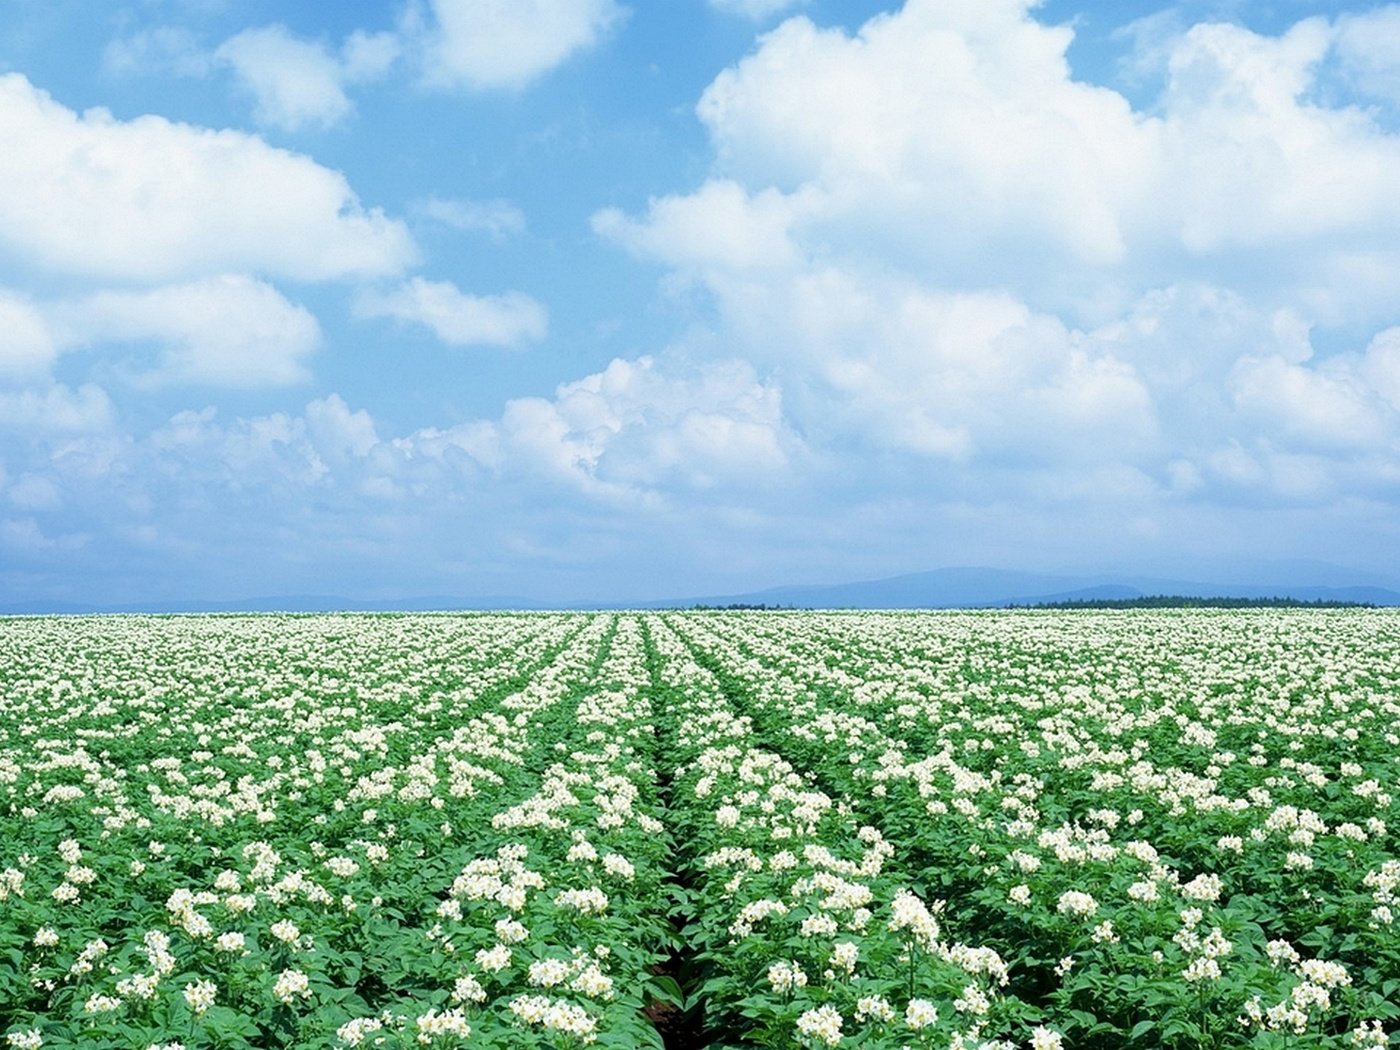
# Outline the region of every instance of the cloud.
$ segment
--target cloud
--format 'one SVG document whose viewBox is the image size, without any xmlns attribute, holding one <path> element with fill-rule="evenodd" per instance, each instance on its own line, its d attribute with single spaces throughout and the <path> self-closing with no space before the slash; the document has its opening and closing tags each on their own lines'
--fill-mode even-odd
<svg viewBox="0 0 1400 1050">
<path fill-rule="evenodd" d="M 277 415 L 220 424 L 212 412 L 181 414 L 150 439 L 162 449 L 227 459 L 230 448 L 241 463 L 253 458 L 303 472 L 363 491 L 423 495 L 449 491 L 465 477 L 490 477 L 511 493 L 530 488 L 536 501 L 578 496 L 612 505 L 660 507 L 678 490 L 708 494 L 721 501 L 781 487 L 803 445 L 783 419 L 781 392 L 774 382 L 761 380 L 750 365 L 736 360 L 692 365 L 646 357 L 634 360 L 614 359 L 604 370 L 559 386 L 552 397 L 512 398 L 497 418 L 470 420 L 445 429 L 425 428 L 385 440 L 367 411 L 352 411 L 337 394 L 308 404 L 304 417 Z"/>
<path fill-rule="evenodd" d="M 349 35 L 342 44 L 339 65 L 341 79 L 346 82 L 355 83 L 376 80 L 386 75 L 403 52 L 403 41 L 399 34 L 392 32 L 371 33 L 359 29 Z"/>
<path fill-rule="evenodd" d="M 215 61 L 229 65 L 244 88 L 251 93 L 255 101 L 255 117 L 261 123 L 292 131 L 308 126 L 331 126 L 352 113 L 353 107 L 342 87 L 343 72 L 339 63 L 323 44 L 296 39 L 283 25 L 270 25 L 243 31 L 220 45 L 213 55 Z"/>
<path fill-rule="evenodd" d="M 636 498 L 652 496 L 676 485 L 693 490 L 780 484 L 797 443 L 783 422 L 780 390 L 773 384 L 761 382 L 749 364 L 736 361 L 713 363 L 691 371 L 668 371 L 654 358 L 615 359 L 602 371 L 559 387 L 553 399 L 527 398 L 512 400 L 489 431 L 476 430 L 471 436 L 481 458 L 498 470 L 525 469 L 595 496 Z"/>
<path fill-rule="evenodd" d="M 1125 500 L 1206 499 L 1225 474 L 1210 465 L 1229 447 L 1256 463 L 1261 486 L 1293 499 L 1377 486 L 1399 469 L 1395 358 L 1387 336 L 1362 353 L 1315 359 L 1311 333 L 1317 326 L 1392 324 L 1400 283 L 1400 140 L 1356 107 L 1325 105 L 1317 88 L 1337 39 L 1332 22 L 1310 18 L 1273 37 L 1228 24 L 1202 24 L 1152 36 L 1164 73 L 1160 99 L 1141 112 L 1119 93 L 1074 79 L 1066 56 L 1074 31 L 1036 22 L 1029 0 L 911 0 L 851 33 L 792 17 L 708 86 L 696 107 L 714 149 L 712 173 L 693 191 L 654 198 L 639 217 L 604 208 L 593 216 L 595 232 L 668 268 L 667 287 L 696 286 L 711 340 L 783 376 L 784 410 L 812 447 L 832 462 L 869 463 L 885 452 L 942 464 L 925 499 L 1041 499 L 1074 472 L 1115 481 Z"/>
<path fill-rule="evenodd" d="M 651 200 L 645 222 L 631 221 L 619 209 L 605 209 L 593 215 L 592 224 L 594 231 L 627 247 L 638 255 L 656 257 L 679 269 L 704 273 L 789 267 L 798 262 L 799 254 L 789 235 L 799 211 L 798 200 L 770 189 L 751 197 L 741 185 L 729 180 L 710 180 L 693 195 Z"/>
<path fill-rule="evenodd" d="M 1070 30 L 1040 25 L 1025 15 L 1023 3 L 949 4 L 914 0 L 897 13 L 870 21 L 855 37 L 794 17 L 764 37 L 756 51 L 714 79 L 696 107 L 714 142 L 718 173 L 758 192 L 769 188 L 819 199 L 808 221 L 839 224 L 842 236 L 855 232 L 857 214 L 879 241 L 919 252 L 937 275 L 952 275 L 969 256 L 996 256 L 999 243 L 1041 243 L 1079 263 L 1110 264 L 1125 253 L 1123 216 L 1155 154 L 1151 123 L 1137 116 L 1121 95 L 1070 79 L 1065 56 Z"/>
<path fill-rule="evenodd" d="M 1374 98 L 1379 98 L 1400 107 L 1400 5 L 1390 4 L 1362 12 L 1341 14 L 1335 21 L 1335 49 L 1342 73 L 1356 89 Z"/>
<path fill-rule="evenodd" d="M 1393 327 L 1378 333 L 1367 346 L 1361 365 L 1361 371 L 1366 381 L 1395 411 L 1400 412 L 1400 327 Z"/>
<path fill-rule="evenodd" d="M 422 216 L 461 232 L 486 234 L 494 241 L 500 242 L 524 232 L 526 224 L 525 216 L 517 206 L 506 200 L 463 200 L 432 197 L 418 204 L 414 210 Z"/>
<path fill-rule="evenodd" d="M 306 407 L 307 428 L 323 454 L 336 461 L 341 461 L 350 456 L 364 458 L 379 442 L 376 426 L 366 410 L 352 411 L 339 395 L 333 394 L 310 403 Z"/>
<path fill-rule="evenodd" d="M 481 296 L 464 293 L 451 283 L 415 277 L 389 291 L 363 290 L 355 299 L 354 308 L 357 315 L 366 318 L 386 317 L 426 326 L 441 341 L 453 346 L 486 345 L 511 348 L 543 339 L 547 333 L 548 317 L 545 308 L 528 296 L 518 292 Z"/>
<path fill-rule="evenodd" d="M 255 102 L 255 119 L 264 124 L 287 131 L 336 125 L 355 110 L 344 88 L 349 84 L 375 80 L 386 75 L 401 53 L 403 44 L 397 33 L 356 31 L 347 37 L 338 56 L 322 42 L 299 39 L 280 23 L 243 31 L 223 43 L 211 54 L 212 63 L 229 66 L 244 89 L 251 94 Z"/>
<path fill-rule="evenodd" d="M 0 288 L 0 334 L 0 377 L 45 374 L 57 354 L 57 346 L 47 323 L 41 313 L 27 298 Z"/>
<path fill-rule="evenodd" d="M 13 391 L 0 390 L 0 429 L 26 435 L 60 435 L 104 432 L 114 425 L 116 413 L 111 400 L 103 389 L 93 384 L 85 384 L 75 389 L 59 383 L 39 387 L 29 387 Z"/>
<path fill-rule="evenodd" d="M 704 507 L 736 507 L 748 513 L 780 496 L 803 445 L 783 422 L 780 390 L 740 361 L 695 365 L 644 358 L 612 361 L 604 370 L 560 386 L 550 398 L 515 398 L 497 417 L 385 437 L 371 415 L 334 394 L 310 401 L 300 413 L 281 412 L 225 418 L 214 408 L 180 411 L 144 436 L 119 436 L 103 412 L 74 413 L 73 402 L 106 407 L 105 396 L 94 388 L 13 402 L 0 392 L 0 426 L 46 435 L 17 466 L 9 500 L 39 514 L 38 526 L 58 537 L 66 532 L 56 515 L 68 514 L 100 539 L 103 550 L 130 549 L 133 535 L 174 557 L 203 558 L 212 545 L 284 539 L 273 558 L 321 563 L 327 556 L 328 529 L 362 556 L 374 550 L 381 530 L 411 520 L 428 543 L 439 544 L 441 525 L 484 503 L 499 510 L 474 524 L 505 538 L 534 516 L 557 523 L 561 515 L 609 515 L 621 507 L 632 513 L 673 515 L 672 497 L 683 492 L 687 516 Z M 394 556 L 399 570 L 415 561 Z M 314 535 L 315 553 L 304 545 Z"/>
<path fill-rule="evenodd" d="M 709 0 L 710 5 L 717 10 L 755 20 L 767 18 L 794 7 L 801 6 L 808 0 Z"/>
<path fill-rule="evenodd" d="M 284 24 L 276 23 L 244 30 L 209 51 L 189 29 L 172 26 L 156 26 L 111 41 L 103 51 L 103 69 L 113 76 L 167 73 L 178 77 L 204 78 L 221 69 L 230 70 L 242 91 L 253 99 L 256 122 L 291 133 L 309 127 L 327 128 L 343 121 L 355 111 L 345 88 L 385 77 L 404 51 L 405 42 L 398 32 L 355 31 L 345 38 L 337 52 L 324 41 L 298 38 Z"/>
<path fill-rule="evenodd" d="M 285 385 L 306 379 L 305 359 L 318 347 L 321 337 L 318 322 L 306 309 L 290 302 L 267 283 L 240 276 L 227 276 L 141 291 L 102 291 L 54 308 L 67 341 L 75 344 L 152 343 L 161 349 L 158 368 L 144 373 L 144 381 L 162 383 L 193 383 L 229 387 L 255 387 Z"/>
<path fill-rule="evenodd" d="M 1308 19 L 1275 38 L 1227 24 L 1199 24 L 1170 39 L 1164 93 L 1150 112 L 1138 112 L 1117 92 L 1073 79 L 1066 56 L 1072 30 L 1038 23 L 1021 2 L 958 4 L 913 0 L 897 12 L 873 19 L 853 35 L 794 17 L 764 37 L 754 52 L 715 78 L 696 107 L 715 147 L 714 174 L 698 191 L 652 202 L 653 254 L 664 260 L 698 249 L 710 215 L 722 229 L 731 223 L 736 198 L 765 215 L 784 215 L 787 235 L 804 250 L 881 258 L 942 287 L 1009 287 L 1045 306 L 1082 311 L 1100 308 L 1104 294 L 1123 294 L 1122 305 L 1148 289 L 1185 277 L 1222 284 L 1250 281 L 1331 320 L 1359 307 L 1380 311 L 1400 291 L 1394 246 L 1400 231 L 1400 199 L 1390 190 L 1400 176 L 1400 142 L 1356 108 L 1320 106 L 1312 92 L 1334 37 L 1326 19 Z"/>
<path fill-rule="evenodd" d="M 0 249 L 51 272 L 97 278 L 157 282 L 237 272 L 304 280 L 396 275 L 415 258 L 416 249 L 404 225 L 360 204 L 343 176 L 301 155 L 271 147 L 257 137 L 231 131 L 210 131 L 149 115 L 125 122 L 98 108 L 77 115 L 16 73 L 0 77 Z"/>
<path fill-rule="evenodd" d="M 578 53 L 593 46 L 622 19 L 625 10 L 614 0 L 429 0 L 434 19 L 425 41 L 428 82 L 444 87 L 461 86 L 476 90 L 521 88 Z"/>
<path fill-rule="evenodd" d="M 331 472 L 308 433 L 306 419 L 280 412 L 222 423 L 214 409 L 178 412 L 133 452 L 132 459 L 143 466 L 178 475 L 185 492 L 203 494 L 222 485 L 263 499 L 280 497 L 290 487 L 327 485 Z"/>
<path fill-rule="evenodd" d="M 182 77 L 200 77 L 208 74 L 211 67 L 211 56 L 204 50 L 196 34 L 187 29 L 170 26 L 158 26 L 110 41 L 103 51 L 102 64 L 106 73 L 123 76 L 168 71 Z"/>
<path fill-rule="evenodd" d="M 14 506 L 24 510 L 47 510 L 57 507 L 62 501 L 62 495 L 57 485 L 50 479 L 40 475 L 24 474 L 8 487 L 5 494 L 10 503 Z"/>
</svg>

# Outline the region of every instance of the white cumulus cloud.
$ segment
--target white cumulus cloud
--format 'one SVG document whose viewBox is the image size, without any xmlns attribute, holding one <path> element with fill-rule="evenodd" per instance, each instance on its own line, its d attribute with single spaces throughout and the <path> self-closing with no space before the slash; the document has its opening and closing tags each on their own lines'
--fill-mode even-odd
<svg viewBox="0 0 1400 1050">
<path fill-rule="evenodd" d="M 445 432 L 425 432 L 410 438 L 414 445 L 441 451 L 455 446 L 497 474 L 532 476 L 600 499 L 652 503 L 676 486 L 693 491 L 778 485 L 789 472 L 792 458 L 802 445 L 783 420 L 781 392 L 775 383 L 762 381 L 748 363 L 728 360 L 685 369 L 646 357 L 634 360 L 615 359 L 604 370 L 558 387 L 553 398 L 522 398 L 509 401 L 498 421 L 479 421 Z"/>
<path fill-rule="evenodd" d="M 25 434 L 65 434 L 102 432 L 111 428 L 115 420 L 115 409 L 106 392 L 95 384 L 85 384 L 75 389 L 62 384 L 51 384 L 41 387 L 29 387 L 12 391 L 0 390 L 0 428 Z"/>
<path fill-rule="evenodd" d="M 339 63 L 323 44 L 297 39 L 283 25 L 271 25 L 244 31 L 225 41 L 214 53 L 214 59 L 230 66 L 244 88 L 251 93 L 255 101 L 255 115 L 260 122 L 286 130 L 293 130 L 310 125 L 330 126 L 351 113 L 353 106 L 342 87 L 342 71 Z"/>
<path fill-rule="evenodd" d="M 363 290 L 355 299 L 355 312 L 363 318 L 386 317 L 426 326 L 442 342 L 456 346 L 481 345 L 513 347 L 543 339 L 547 333 L 548 315 L 544 307 L 532 298 L 519 292 L 480 296 L 463 292 L 452 283 L 415 277 L 388 291 Z"/>
<path fill-rule="evenodd" d="M 38 308 L 33 305 L 28 298 L 0 288 L 0 375 L 23 376 L 41 374 L 46 371 L 56 357 L 57 346 L 47 322 Z"/>
<path fill-rule="evenodd" d="M 614 0 L 430 0 L 434 23 L 427 29 L 426 50 L 427 76 L 433 84 L 481 89 L 519 88 L 544 74 L 577 53 L 594 45 L 623 17 L 624 9 Z"/>
<path fill-rule="evenodd" d="M 405 226 L 376 210 L 362 207 L 343 176 L 304 156 L 273 148 L 255 136 L 229 131 L 211 131 L 149 115 L 125 122 L 98 108 L 79 114 L 59 103 L 20 74 L 0 76 L 0 243 L 29 263 L 57 273 L 151 282 L 233 272 L 311 280 L 399 273 L 417 253 Z"/>
<path fill-rule="evenodd" d="M 616 506 L 661 508 L 675 491 L 712 495 L 721 502 L 755 492 L 769 493 L 787 483 L 805 446 L 784 420 L 781 390 L 775 382 L 760 378 L 749 363 L 733 360 L 691 365 L 645 356 L 634 360 L 615 359 L 601 371 L 558 386 L 553 397 L 514 398 L 497 418 L 472 420 L 446 429 L 425 428 L 392 442 L 408 464 L 470 465 L 511 486 L 526 482 L 542 486 L 545 493 L 568 492 Z"/>
<path fill-rule="evenodd" d="M 1394 324 L 1400 278 L 1400 139 L 1361 107 L 1328 103 L 1320 79 L 1338 55 L 1378 76 L 1389 60 L 1363 43 L 1368 28 L 1387 40 L 1393 9 L 1350 20 L 1305 19 L 1275 36 L 1224 23 L 1202 23 L 1153 40 L 1164 78 L 1160 98 L 1138 110 L 1121 93 L 1074 78 L 1067 56 L 1073 28 L 1040 23 L 1032 0 L 910 0 L 852 33 L 795 16 L 761 38 L 753 52 L 712 80 L 696 107 L 714 145 L 712 172 L 696 189 L 653 199 L 640 216 L 604 208 L 593 217 L 595 231 L 680 276 L 707 291 L 714 340 L 783 375 L 785 413 L 831 456 L 862 457 L 871 446 L 945 462 L 938 484 L 1041 498 L 1073 468 L 1114 482 L 1128 500 L 1191 495 L 1230 473 L 1300 499 L 1397 476 L 1396 354 L 1383 334 L 1365 352 L 1313 359 L 1312 330 L 1345 322 L 1352 333 Z"/>
<path fill-rule="evenodd" d="M 290 302 L 268 284 L 244 276 L 225 276 L 140 291 L 102 291 L 54 308 L 67 341 L 80 344 L 152 343 L 159 348 L 159 363 L 141 376 L 148 381 L 193 383 L 232 387 L 277 386 L 306 379 L 305 359 L 318 347 L 321 337 L 318 322 L 306 309 Z"/>
</svg>

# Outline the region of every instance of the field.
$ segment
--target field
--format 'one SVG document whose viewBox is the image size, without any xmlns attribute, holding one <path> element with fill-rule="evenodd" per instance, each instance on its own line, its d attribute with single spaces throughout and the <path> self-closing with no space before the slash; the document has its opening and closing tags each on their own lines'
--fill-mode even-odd
<svg viewBox="0 0 1400 1050">
<path fill-rule="evenodd" d="M 1285 611 L 1108 613 L 704 613 L 0 619 L 0 1030 L 10 1047 L 662 1047 L 1308 1047 L 1400 1044 L 1400 615 L 1387 611 Z"/>
</svg>

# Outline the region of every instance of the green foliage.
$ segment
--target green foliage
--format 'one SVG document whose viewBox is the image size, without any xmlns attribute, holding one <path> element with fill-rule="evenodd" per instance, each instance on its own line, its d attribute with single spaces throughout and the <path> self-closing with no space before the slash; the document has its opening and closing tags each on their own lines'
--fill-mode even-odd
<svg viewBox="0 0 1400 1050">
<path fill-rule="evenodd" d="M 1400 1024 L 1400 813 L 1400 618 L 1391 612 L 1251 611 L 1113 615 L 673 612 L 642 614 L 11 619 L 0 621 L 0 1035 L 18 1047 L 338 1048 L 344 1046 L 704 1046 L 1296 1048 L 1383 1045 Z"/>
</svg>

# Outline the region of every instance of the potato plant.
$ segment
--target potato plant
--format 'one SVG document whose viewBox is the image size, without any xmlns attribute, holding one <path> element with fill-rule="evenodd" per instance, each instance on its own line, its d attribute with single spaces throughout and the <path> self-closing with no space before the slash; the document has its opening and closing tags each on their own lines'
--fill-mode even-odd
<svg viewBox="0 0 1400 1050">
<path fill-rule="evenodd" d="M 1400 813 L 1400 616 L 1383 610 L 1239 612 L 661 613 L 13 618 L 0 620 L 0 1033 L 8 1047 L 225 1048 L 685 1046 L 1049 1048 L 1360 1047 L 1400 1043 Z"/>
</svg>

